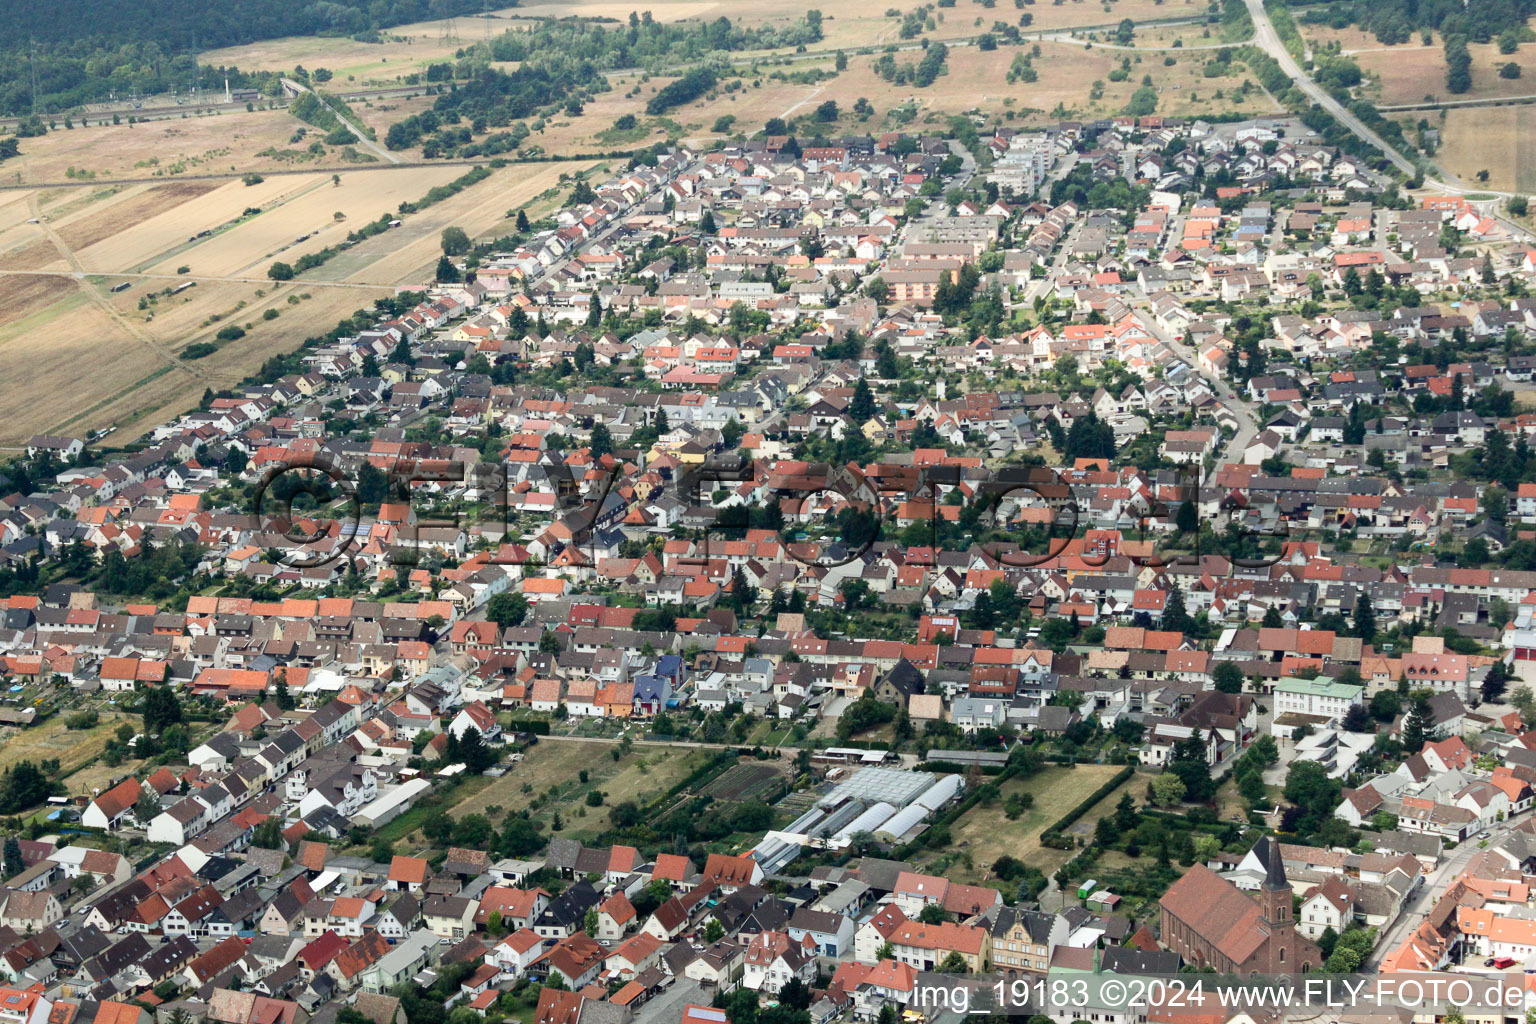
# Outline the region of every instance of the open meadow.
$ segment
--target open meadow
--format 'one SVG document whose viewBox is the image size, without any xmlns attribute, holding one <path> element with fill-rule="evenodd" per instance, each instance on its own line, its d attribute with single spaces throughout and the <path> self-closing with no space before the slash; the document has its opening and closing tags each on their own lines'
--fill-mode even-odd
<svg viewBox="0 0 1536 1024">
<path fill-rule="evenodd" d="M 58 759 L 67 795 L 91 797 L 97 790 L 106 788 L 110 781 L 140 771 L 140 761 L 126 761 L 114 768 L 100 762 L 100 756 L 120 724 L 125 721 L 138 728 L 138 716 L 101 714 L 99 723 L 90 729 L 70 731 L 64 723 L 68 713 L 58 713 L 27 728 L 0 726 L 0 771 L 27 759 L 35 764 L 48 759 Z"/>
<path fill-rule="evenodd" d="M 341 94 L 348 86 L 359 87 L 398 84 L 406 75 L 423 72 L 427 64 L 453 60 L 457 51 L 516 25 L 516 18 L 528 16 L 524 8 L 503 8 L 471 17 L 410 23 L 381 31 L 380 43 L 367 43 L 344 37 L 286 37 L 202 52 L 198 59 L 204 64 L 236 67 L 244 71 L 280 71 L 302 66 L 310 71 L 323 67 L 333 73 L 331 88 Z"/>
</svg>

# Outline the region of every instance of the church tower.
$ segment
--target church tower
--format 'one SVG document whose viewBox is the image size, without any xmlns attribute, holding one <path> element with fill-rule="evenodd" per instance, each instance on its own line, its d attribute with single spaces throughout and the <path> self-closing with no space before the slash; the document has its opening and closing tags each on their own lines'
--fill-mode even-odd
<svg viewBox="0 0 1536 1024">
<path fill-rule="evenodd" d="M 1292 892 L 1285 873 L 1279 844 L 1267 836 L 1260 841 L 1265 845 L 1261 855 L 1266 865 L 1265 879 L 1257 895 L 1261 917 L 1268 927 L 1269 933 L 1266 970 L 1272 974 L 1299 970 L 1293 955 L 1296 950 Z"/>
</svg>

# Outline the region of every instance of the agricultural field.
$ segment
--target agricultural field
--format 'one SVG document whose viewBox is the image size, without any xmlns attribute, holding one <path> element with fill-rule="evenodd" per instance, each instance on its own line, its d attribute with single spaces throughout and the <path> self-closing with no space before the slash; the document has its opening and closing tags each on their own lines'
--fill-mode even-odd
<svg viewBox="0 0 1536 1024">
<path fill-rule="evenodd" d="M 1035 83 L 1008 83 L 1007 78 L 1014 48 L 988 52 L 967 46 L 950 47 L 946 71 L 930 88 L 894 87 L 874 73 L 875 56 L 852 57 L 846 72 L 815 86 L 765 82 L 763 89 L 701 101 L 673 113 L 677 119 L 708 126 L 720 115 L 735 114 L 743 131 L 757 130 L 767 118 L 806 115 L 828 99 L 837 102 L 842 118 L 824 130 L 879 131 L 896 126 L 890 115 L 895 108 L 909 104 L 916 110 L 911 124 L 922 125 L 929 116 L 941 117 L 978 110 L 1007 118 L 1032 112 L 1035 120 L 1045 119 L 1060 106 L 1075 116 L 1107 116 L 1120 113 L 1147 75 L 1159 93 L 1159 113 L 1193 115 L 1235 109 L 1264 114 L 1280 110 L 1260 89 L 1250 92 L 1244 102 L 1236 105 L 1229 94 L 1248 75 L 1238 64 L 1225 77 L 1205 78 L 1203 69 L 1211 54 L 1195 49 L 1150 54 L 1085 47 L 1078 43 L 1045 41 L 1033 63 L 1039 77 Z M 853 105 L 862 97 L 875 107 L 875 116 L 864 122 L 852 114 Z M 1109 73 L 1126 60 L 1131 61 L 1126 82 L 1109 82 Z M 1094 100 L 1094 82 L 1102 83 L 1102 95 Z M 1225 96 L 1220 100 L 1213 98 L 1219 89 Z"/>
<path fill-rule="evenodd" d="M 65 181 L 70 178 L 107 182 L 113 179 L 243 174 L 248 171 L 304 170 L 313 167 L 345 169 L 362 165 L 342 159 L 342 148 L 324 147 L 324 155 L 312 155 L 305 148 L 322 134 L 280 108 L 240 110 L 118 125 L 92 123 L 69 130 L 61 128 L 39 137 L 22 140 L 20 156 L 4 163 L 0 184 Z M 308 129 L 308 138 L 294 143 L 293 137 L 301 129 Z M 377 161 L 364 149 L 365 162 Z"/>
<path fill-rule="evenodd" d="M 140 768 L 140 761 L 126 761 L 114 768 L 99 762 L 99 757 L 121 722 L 126 721 L 138 728 L 139 716 L 118 716 L 103 712 L 97 726 L 87 730 L 69 730 L 64 723 L 70 710 L 64 710 L 31 727 L 21 728 L 8 726 L 0 727 L 0 771 L 25 759 L 37 763 L 46 759 L 59 759 L 66 795 L 91 797 L 95 788 L 104 788 L 110 780 L 134 773 Z"/>
<path fill-rule="evenodd" d="M 1445 64 L 1443 47 L 1438 43 L 1432 46 L 1404 45 L 1360 50 L 1350 55 L 1366 75 L 1380 83 L 1368 86 L 1365 91 L 1379 106 L 1425 102 L 1427 97 L 1440 100 L 1455 100 L 1536 95 L 1536 43 L 1522 44 L 1513 55 L 1501 55 L 1496 44 L 1469 44 L 1468 50 L 1472 60 L 1472 89 L 1466 93 L 1450 95 L 1445 88 Z M 1506 79 L 1499 76 L 1497 69 L 1511 62 L 1522 66 L 1522 78 Z"/>
<path fill-rule="evenodd" d="M 126 430 L 191 405 L 206 387 L 230 387 L 271 355 L 321 332 L 399 286 L 420 286 L 429 281 L 443 227 L 457 223 L 473 236 L 502 234 L 507 210 L 527 203 L 536 218 L 557 196 L 539 197 L 588 164 L 540 164 L 531 168 L 510 166 L 441 203 L 405 217 L 403 227 L 368 240 L 287 284 L 275 285 L 265 277 L 269 264 L 342 242 L 351 229 L 464 174 L 463 166 L 404 167 L 346 173 L 274 176 L 249 187 L 237 179 L 108 186 L 0 194 L 0 358 L 10 385 L 0 387 L 0 446 L 12 446 L 34 433 L 114 424 Z M 201 360 L 176 358 L 188 345 L 206 341 L 233 322 L 248 333 Z M 173 297 L 162 292 L 186 281 L 196 285 Z M 92 362 L 94 373 L 77 373 L 83 360 Z M 138 303 L 149 293 L 162 293 L 141 309 Z M 109 290 L 122 282 L 131 286 L 118 294 Z"/>
<path fill-rule="evenodd" d="M 767 802 L 780 791 L 785 774 L 781 768 L 771 763 L 752 761 L 745 761 L 734 766 L 699 790 L 700 795 L 707 796 L 719 801 L 736 803 L 757 800 Z"/>
<path fill-rule="evenodd" d="M 1481 170 L 1490 171 L 1486 184 L 1490 189 L 1527 192 L 1536 190 L 1536 105 L 1512 105 L 1483 108 L 1456 108 L 1439 111 L 1410 112 L 1402 118 L 1408 130 L 1422 117 L 1440 129 L 1441 141 L 1435 156 L 1436 162 L 1469 183 L 1480 184 L 1475 176 Z"/>
<path fill-rule="evenodd" d="M 987 879 L 992 863 L 1006 853 L 1049 875 L 1073 856 L 1071 851 L 1041 847 L 1040 836 L 1047 828 L 1122 770 L 1118 765 L 1078 765 L 1074 767 L 1048 767 L 1027 778 L 1009 780 L 1002 788 L 1001 797 L 990 805 L 973 808 L 951 827 L 952 841 L 950 850 L 968 854 L 969 868 L 961 861 L 950 868 L 951 878 L 973 882 Z M 1071 834 L 1090 833 L 1098 818 L 1112 809 L 1126 787 L 1122 786 L 1107 796 L 1073 825 Z M 1015 792 L 1033 794 L 1035 803 L 1016 820 L 1009 821 L 1004 810 L 1005 799 Z M 1136 794 L 1136 776 L 1128 782 Z"/>
<path fill-rule="evenodd" d="M 455 819 L 472 813 L 487 814 L 498 826 L 505 814 L 531 807 L 537 798 L 545 798 L 533 813 L 534 820 L 547 828 L 556 813 L 562 815 L 563 835 L 589 840 L 608 827 L 608 807 L 628 800 L 643 804 L 676 785 L 712 757 L 713 751 L 654 745 L 636 745 L 616 762 L 610 755 L 618 744 L 583 741 L 545 740 L 527 750 L 525 758 L 502 777 L 494 780 L 451 808 L 450 812 Z M 594 788 L 605 794 L 602 807 L 586 807 L 585 794 Z M 582 784 L 578 773 L 588 771 L 588 781 Z"/>
</svg>

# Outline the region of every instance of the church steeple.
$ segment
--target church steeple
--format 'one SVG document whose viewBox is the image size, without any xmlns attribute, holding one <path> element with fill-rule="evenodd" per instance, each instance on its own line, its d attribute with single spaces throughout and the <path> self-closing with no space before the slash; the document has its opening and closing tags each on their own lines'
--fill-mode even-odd
<svg viewBox="0 0 1536 1024">
<path fill-rule="evenodd" d="M 1260 839 L 1253 850 L 1265 864 L 1266 874 L 1259 895 L 1259 899 L 1262 915 L 1271 925 L 1291 924 L 1292 892 L 1283 865 L 1283 859 L 1278 843 L 1266 836 Z"/>
</svg>

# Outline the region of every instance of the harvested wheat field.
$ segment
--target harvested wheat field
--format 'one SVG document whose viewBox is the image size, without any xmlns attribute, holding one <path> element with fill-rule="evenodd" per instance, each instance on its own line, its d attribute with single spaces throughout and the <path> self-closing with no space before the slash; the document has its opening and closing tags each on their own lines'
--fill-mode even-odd
<svg viewBox="0 0 1536 1024">
<path fill-rule="evenodd" d="M 1487 186 L 1492 189 L 1527 192 L 1536 190 L 1536 108 L 1525 104 L 1484 108 L 1461 108 L 1405 114 L 1403 118 L 1409 131 L 1421 116 L 1441 130 L 1441 144 L 1435 155 L 1435 161 L 1467 182 L 1475 182 L 1479 170 L 1489 171 Z"/>
<path fill-rule="evenodd" d="M 151 273 L 173 273 L 180 264 L 190 266 L 194 275 L 263 277 L 273 260 L 295 261 L 301 254 L 343 242 L 351 228 L 395 212 L 402 201 L 418 201 L 434 186 L 445 184 L 468 170 L 460 166 L 435 166 L 340 173 L 340 184 L 334 184 L 329 173 L 270 179 L 249 190 L 237 181 L 227 183 L 219 192 L 217 206 L 203 210 L 200 222 L 179 233 L 182 241 L 203 228 L 213 228 L 237 218 L 248 205 L 261 207 L 262 212 L 224 231 L 182 247 L 175 254 L 147 267 Z"/>
<path fill-rule="evenodd" d="M 79 251 L 122 232 L 138 235 L 134 229 L 143 221 L 160 214 L 173 212 L 179 217 L 187 203 L 225 184 L 218 181 L 187 181 L 138 188 L 130 195 L 120 198 L 104 209 L 87 210 L 63 223 L 53 224 L 60 240 L 70 249 Z M 49 215 L 50 224 L 55 219 Z"/>
<path fill-rule="evenodd" d="M 70 287 L 56 286 L 25 314 L 0 327 L 0 420 L 0 444 L 11 446 L 34 433 L 56 430 L 78 414 L 111 403 L 149 377 L 167 373 L 188 374 L 173 367 L 174 359 L 152 344 L 133 336 L 93 300 L 87 288 L 79 282 L 64 278 Z M 36 288 L 36 277 L 10 274 L 0 279 L 0 304 L 9 304 L 10 298 Z M 92 372 L 82 373 L 81 366 L 89 366 Z"/>
<path fill-rule="evenodd" d="M 574 175 L 597 164 L 564 162 L 543 164 L 512 164 L 493 172 L 490 177 L 418 213 L 406 215 L 402 227 L 368 239 L 307 274 L 301 280 L 422 285 L 428 281 L 441 252 L 440 236 L 443 229 L 452 225 L 461 226 L 472 238 L 501 235 L 511 229 L 505 212 L 531 202 L 546 190 L 560 186 L 562 195 L 569 189 L 560 185 L 561 175 Z M 448 171 L 448 180 L 465 172 L 463 167 L 419 168 L 413 172 Z M 317 247 L 326 240 L 323 235 L 302 248 Z M 412 172 L 377 172 L 371 178 Z"/>
<path fill-rule="evenodd" d="M 169 184 L 161 186 L 133 186 L 157 189 L 185 188 L 195 185 L 203 187 L 180 204 L 167 209 L 147 210 L 142 218 L 125 229 L 79 248 L 76 254 L 83 266 L 91 271 L 107 273 L 141 272 L 195 244 L 191 240 L 205 231 L 216 232 L 238 220 L 248 208 L 271 209 L 305 187 L 312 186 L 316 178 L 309 176 L 277 176 L 250 187 L 237 179 Z M 92 219 L 105 217 L 121 221 L 116 209 L 121 205 L 132 205 L 130 201 L 120 199 L 92 214 Z M 62 238 L 66 228 L 58 227 Z"/>
</svg>

